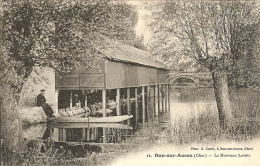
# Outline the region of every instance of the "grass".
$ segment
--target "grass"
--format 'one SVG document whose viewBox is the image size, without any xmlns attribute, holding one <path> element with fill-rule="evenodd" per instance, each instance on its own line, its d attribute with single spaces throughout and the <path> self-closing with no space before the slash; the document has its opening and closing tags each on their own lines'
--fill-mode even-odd
<svg viewBox="0 0 260 166">
<path fill-rule="evenodd" d="M 191 111 L 182 109 L 183 105 L 182 104 L 180 108 L 176 108 L 176 104 L 174 103 L 177 113 L 171 118 L 175 120 L 171 128 L 171 135 L 170 142 L 177 144 L 204 143 L 216 142 L 221 141 L 245 141 L 250 140 L 256 138 L 260 136 L 260 94 L 259 90 L 254 90 L 246 88 L 238 89 L 229 89 L 233 118 L 229 120 L 229 126 L 224 130 L 220 130 L 218 118 L 218 115 L 215 104 L 209 102 L 214 101 L 213 89 L 203 89 L 175 89 L 173 94 L 180 93 L 180 97 L 174 97 L 178 100 L 177 104 L 182 102 L 187 103 L 195 103 L 191 106 L 186 107 Z M 196 102 L 200 103 L 202 101 L 208 102 L 211 104 L 206 104 L 198 109 L 192 108 L 197 106 Z M 185 111 L 185 115 L 181 117 L 175 116 Z"/>
<path fill-rule="evenodd" d="M 178 120 L 177 125 L 171 127 L 172 132 L 171 136 L 170 141 L 171 142 L 178 145 L 194 143 L 209 143 L 223 141 L 238 141 L 236 142 L 251 140 L 260 136 L 260 119 L 250 118 L 246 117 L 230 119 L 228 126 L 225 130 L 221 130 L 219 126 L 219 122 L 217 117 L 213 116 L 208 113 L 204 112 L 197 117 L 192 117 L 189 122 L 184 121 L 181 119 Z"/>
</svg>

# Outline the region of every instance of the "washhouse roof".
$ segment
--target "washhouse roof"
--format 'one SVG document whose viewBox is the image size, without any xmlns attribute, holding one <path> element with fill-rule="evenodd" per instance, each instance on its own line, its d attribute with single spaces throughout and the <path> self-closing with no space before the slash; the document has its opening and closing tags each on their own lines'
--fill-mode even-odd
<svg viewBox="0 0 260 166">
<path fill-rule="evenodd" d="M 132 46 L 125 44 L 116 40 L 113 40 L 106 37 L 104 37 L 104 42 L 106 43 L 106 47 L 98 50 L 104 54 L 107 59 L 114 61 L 122 62 L 127 63 L 132 63 L 144 66 L 152 67 L 154 68 L 167 69 L 167 67 L 161 62 L 157 60 L 148 53 L 147 51 L 141 50 Z"/>
</svg>

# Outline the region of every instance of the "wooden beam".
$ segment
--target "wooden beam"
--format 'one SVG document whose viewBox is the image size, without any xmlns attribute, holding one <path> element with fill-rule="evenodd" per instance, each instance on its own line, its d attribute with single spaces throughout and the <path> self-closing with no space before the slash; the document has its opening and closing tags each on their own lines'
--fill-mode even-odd
<svg viewBox="0 0 260 166">
<path fill-rule="evenodd" d="M 131 109 L 130 96 L 130 88 L 127 88 L 127 111 L 128 115 L 131 115 Z"/>
<path fill-rule="evenodd" d="M 139 115 L 138 108 L 138 89 L 136 86 L 135 91 L 135 121 L 137 126 L 138 124 L 138 118 L 139 120 L 138 115 Z"/>
<path fill-rule="evenodd" d="M 164 84 L 161 85 L 162 101 L 161 100 L 162 104 L 162 112 L 165 112 L 165 95 L 164 88 Z"/>
<path fill-rule="evenodd" d="M 84 103 L 86 109 L 88 103 L 87 96 L 88 98 L 86 91 L 84 89 L 83 92 L 84 90 L 83 94 L 84 98 Z"/>
<path fill-rule="evenodd" d="M 63 128 L 62 131 L 62 141 L 66 141 L 66 129 Z"/>
<path fill-rule="evenodd" d="M 161 85 L 158 85 L 158 104 L 159 112 L 162 112 L 162 101 L 161 103 L 162 99 L 161 90 Z"/>
<path fill-rule="evenodd" d="M 170 96 L 171 88 L 170 84 L 168 84 L 168 95 L 167 93 L 168 99 L 168 109 L 170 112 L 170 104 L 171 100 Z"/>
<path fill-rule="evenodd" d="M 55 111 L 54 113 L 57 117 L 58 113 L 58 102 L 59 90 L 56 89 L 55 92 L 55 107 L 54 111 Z"/>
<path fill-rule="evenodd" d="M 165 89 L 164 87 L 165 101 L 165 112 L 169 111 L 168 110 L 168 88 L 167 84 L 164 85 Z"/>
<path fill-rule="evenodd" d="M 106 117 L 106 90 L 104 87 L 102 90 L 102 98 L 103 112 L 103 117 Z"/>
<path fill-rule="evenodd" d="M 72 110 L 72 90 L 70 93 L 70 110 Z"/>
<path fill-rule="evenodd" d="M 103 143 L 106 143 L 107 142 L 106 138 L 107 140 L 107 133 L 106 135 L 107 131 L 106 129 L 108 129 L 104 127 L 103 130 Z"/>
<path fill-rule="evenodd" d="M 159 99 L 158 101 L 159 97 L 159 93 L 158 88 L 159 85 L 155 85 L 155 112 L 156 118 L 158 118 L 159 108 Z"/>
<path fill-rule="evenodd" d="M 84 141 L 86 138 L 86 128 L 82 128 L 82 140 L 80 141 Z"/>
<path fill-rule="evenodd" d="M 116 129 L 117 133 L 117 142 L 120 143 L 121 143 L 121 132 L 119 128 Z"/>
<path fill-rule="evenodd" d="M 116 107 L 117 116 L 120 116 L 121 114 L 121 109 L 120 96 L 120 89 L 117 89 L 116 103 L 117 104 Z"/>
<path fill-rule="evenodd" d="M 149 124 L 150 122 L 151 109 L 150 111 L 151 108 L 149 107 L 150 103 L 150 89 L 149 84 L 147 87 L 146 100 L 147 101 L 146 105 L 147 113 L 147 117 L 148 119 L 147 120 Z"/>
<path fill-rule="evenodd" d="M 60 128 L 58 128 L 59 134 L 58 141 L 62 141 L 62 129 Z"/>
<path fill-rule="evenodd" d="M 127 88 L 127 115 L 131 115 L 131 108 L 130 95 L 130 88 Z M 128 119 L 127 122 L 128 125 L 130 125 L 130 119 Z"/>
<path fill-rule="evenodd" d="M 143 123 L 142 124 L 144 128 L 145 122 L 145 88 L 146 87 L 142 86 L 142 115 Z"/>
<path fill-rule="evenodd" d="M 90 141 L 91 140 L 90 133 L 90 128 L 87 128 L 87 141 Z"/>
<path fill-rule="evenodd" d="M 91 128 L 91 133 L 90 137 L 91 135 L 90 140 L 96 140 L 95 131 L 96 128 Z"/>
</svg>

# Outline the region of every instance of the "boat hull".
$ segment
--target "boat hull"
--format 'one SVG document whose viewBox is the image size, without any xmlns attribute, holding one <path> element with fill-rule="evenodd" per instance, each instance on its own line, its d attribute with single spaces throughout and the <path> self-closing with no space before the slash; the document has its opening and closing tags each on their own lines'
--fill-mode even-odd
<svg viewBox="0 0 260 166">
<path fill-rule="evenodd" d="M 129 119 L 133 117 L 133 115 L 121 115 L 123 116 L 118 116 L 100 117 L 89 117 L 85 118 L 71 117 L 57 117 L 47 118 L 47 122 L 54 123 L 86 123 L 116 123 L 124 121 Z"/>
<path fill-rule="evenodd" d="M 108 128 L 125 129 L 133 129 L 133 127 L 119 123 L 83 123 L 72 122 L 68 123 L 52 123 L 48 124 L 48 127 L 53 128 L 64 128 L 62 129 L 71 128 L 96 128 L 103 127 Z"/>
</svg>

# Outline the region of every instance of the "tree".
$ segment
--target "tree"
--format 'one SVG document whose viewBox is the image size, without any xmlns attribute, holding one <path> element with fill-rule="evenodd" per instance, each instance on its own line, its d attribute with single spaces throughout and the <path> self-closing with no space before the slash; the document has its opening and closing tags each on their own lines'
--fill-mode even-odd
<svg viewBox="0 0 260 166">
<path fill-rule="evenodd" d="M 122 2 L 102 1 L 90 0 L 92 1 L 64 1 L 66 0 L 52 1 L 34 1 L 4 1 L 1 12 L 1 30 L 3 42 L 1 43 L 2 51 L 0 72 L 1 96 L 1 134 L 3 134 L 5 149 L 14 152 L 20 152 L 23 146 L 22 131 L 19 116 L 19 97 L 24 84 L 29 76 L 34 70 L 36 66 L 53 68 L 58 72 L 68 72 L 74 67 L 83 64 L 91 68 L 95 67 L 95 61 L 102 57 L 94 51 L 97 47 L 101 48 L 106 46 L 102 39 L 102 34 L 114 38 L 126 37 L 126 34 L 131 33 L 137 20 L 137 13 L 133 7 Z"/>
<path fill-rule="evenodd" d="M 255 87 L 259 87 L 260 85 L 260 58 L 259 51 L 260 43 L 259 38 L 257 43 L 256 41 L 256 45 L 253 47 L 252 51 L 245 56 L 241 57 L 235 64 L 233 70 L 229 73 L 228 77 L 229 81 L 228 80 L 229 86 L 230 86 L 238 88 L 243 87 L 241 88 Z"/>
<path fill-rule="evenodd" d="M 147 4 L 152 11 L 153 19 L 150 24 L 155 34 L 155 43 L 160 43 L 161 47 L 155 49 L 162 50 L 163 53 L 157 52 L 160 54 L 164 54 L 164 52 L 171 53 L 169 57 L 176 56 L 176 57 L 183 56 L 189 57 L 195 62 L 207 68 L 212 74 L 214 85 L 214 89 L 219 116 L 220 125 L 222 129 L 226 127 L 230 118 L 232 117 L 228 89 L 228 74 L 234 70 L 235 64 L 241 57 L 249 56 L 256 41 L 256 36 L 259 35 L 259 27 L 260 21 L 259 8 L 257 3 L 253 1 L 193 1 L 176 1 L 172 2 L 168 1 L 166 2 L 162 2 Z M 168 49 L 160 49 L 165 47 Z"/>
</svg>

